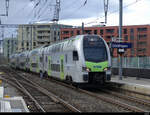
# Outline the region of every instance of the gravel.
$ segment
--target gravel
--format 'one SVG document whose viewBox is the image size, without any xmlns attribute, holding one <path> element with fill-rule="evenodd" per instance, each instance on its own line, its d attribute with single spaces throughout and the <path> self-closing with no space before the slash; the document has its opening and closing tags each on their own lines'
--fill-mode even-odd
<svg viewBox="0 0 150 115">
<path fill-rule="evenodd" d="M 56 95 L 60 97 L 71 104 L 72 105 L 80 110 L 80 111 L 85 112 L 127 112 L 127 111 L 114 105 L 107 103 L 101 100 L 96 98 L 80 92 L 64 86 L 57 84 L 56 83 L 46 79 L 42 79 L 36 75 L 33 74 L 33 75 L 26 73 L 22 73 L 25 74 L 27 78 L 39 84 L 43 87 L 49 90 Z"/>
</svg>

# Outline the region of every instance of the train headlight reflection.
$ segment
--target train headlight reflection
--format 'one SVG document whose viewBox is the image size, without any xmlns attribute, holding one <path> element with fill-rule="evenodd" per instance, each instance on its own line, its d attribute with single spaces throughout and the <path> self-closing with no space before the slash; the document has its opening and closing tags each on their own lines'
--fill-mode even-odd
<svg viewBox="0 0 150 115">
<path fill-rule="evenodd" d="M 110 67 L 106 67 L 105 69 L 104 67 L 104 71 L 107 71 L 111 69 Z"/>
<path fill-rule="evenodd" d="M 108 70 L 107 66 L 105 69 L 104 67 L 104 71 L 107 71 Z"/>
<path fill-rule="evenodd" d="M 83 71 L 90 72 L 91 71 L 90 68 L 84 67 L 82 67 L 82 71 L 85 72 Z"/>
</svg>

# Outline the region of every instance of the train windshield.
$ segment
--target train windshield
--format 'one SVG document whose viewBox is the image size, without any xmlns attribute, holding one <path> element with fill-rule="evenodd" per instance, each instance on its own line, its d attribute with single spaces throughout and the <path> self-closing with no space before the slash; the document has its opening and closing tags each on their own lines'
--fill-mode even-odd
<svg viewBox="0 0 150 115">
<path fill-rule="evenodd" d="M 107 60 L 108 59 L 106 47 L 103 40 L 98 36 L 85 36 L 83 42 L 83 48 L 85 59 L 86 61 L 95 62 L 102 62 Z"/>
</svg>

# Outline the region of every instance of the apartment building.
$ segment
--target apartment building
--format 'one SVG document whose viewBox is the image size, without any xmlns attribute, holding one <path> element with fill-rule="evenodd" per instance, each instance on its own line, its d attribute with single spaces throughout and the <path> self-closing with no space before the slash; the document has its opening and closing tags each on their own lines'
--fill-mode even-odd
<svg viewBox="0 0 150 115">
<path fill-rule="evenodd" d="M 60 29 L 63 28 L 69 28 L 67 27 L 71 28 L 72 26 L 65 25 L 53 23 L 46 23 L 42 24 L 39 23 L 35 24 L 30 24 L 24 25 L 20 25 L 18 31 L 18 52 L 26 51 L 27 50 L 31 50 L 35 48 L 40 47 L 44 45 L 48 45 L 60 40 Z"/>
<path fill-rule="evenodd" d="M 3 42 L 3 51 L 4 57 L 8 59 L 10 55 L 16 53 L 17 51 L 17 38 L 5 38 Z"/>
<path fill-rule="evenodd" d="M 142 57 L 143 56 L 150 56 L 150 25 L 132 25 L 128 26 L 123 26 L 122 33 L 122 37 L 123 41 L 128 43 L 132 43 L 132 48 L 126 50 L 124 56 L 131 57 L 138 56 Z M 108 44 L 109 45 L 113 37 L 114 38 L 118 38 L 119 36 L 119 27 L 117 26 L 105 26 L 101 27 L 85 27 L 84 30 L 84 34 L 95 34 L 99 35 L 104 38 L 104 39 Z M 82 34 L 82 29 L 80 28 L 63 28 L 61 29 L 61 33 L 60 35 L 61 39 L 66 39 L 72 36 L 74 36 Z M 117 49 L 114 49 L 113 54 L 114 57 L 116 57 L 118 56 Z"/>
</svg>

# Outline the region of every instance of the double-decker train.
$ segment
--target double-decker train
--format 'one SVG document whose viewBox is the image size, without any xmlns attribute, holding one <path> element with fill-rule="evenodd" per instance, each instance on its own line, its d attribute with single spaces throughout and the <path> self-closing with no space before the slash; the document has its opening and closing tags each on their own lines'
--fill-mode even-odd
<svg viewBox="0 0 150 115">
<path fill-rule="evenodd" d="M 11 55 L 10 58 L 10 63 L 11 67 L 18 69 L 21 69 L 30 72 L 34 72 L 45 76 L 58 78 L 58 79 L 67 81 L 72 83 L 79 84 L 85 83 L 88 84 L 103 84 L 111 79 L 111 62 L 110 51 L 108 46 L 104 39 L 97 35 L 79 35 L 74 37 L 55 43 L 51 45 L 43 46 L 39 48 L 34 49 L 30 51 L 27 51 Z"/>
</svg>

